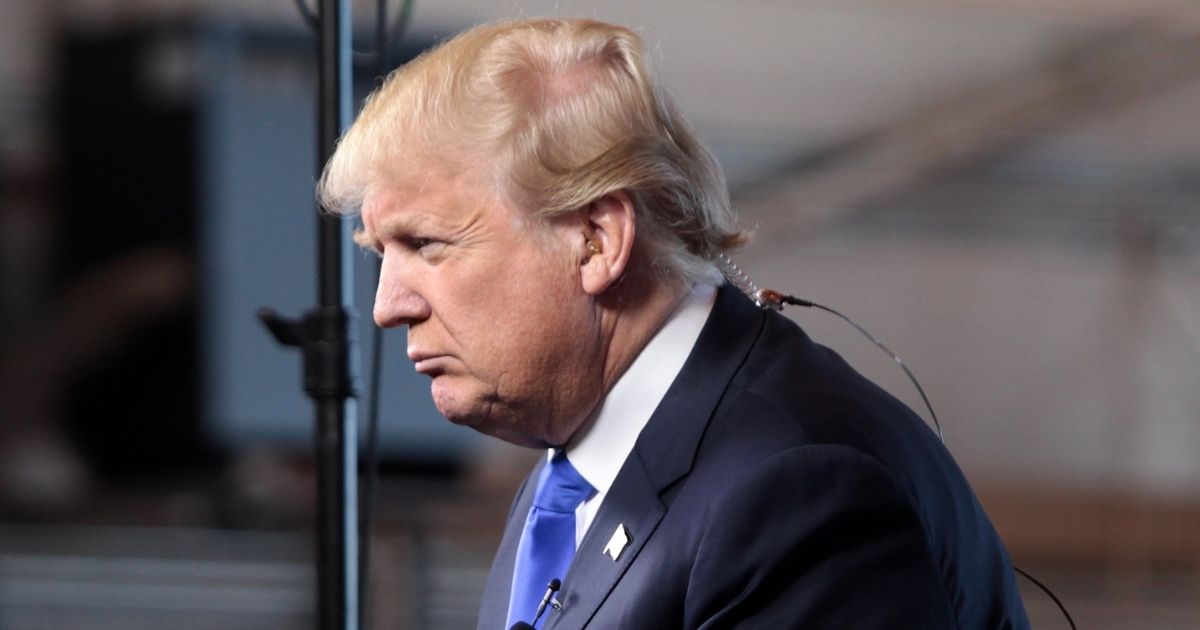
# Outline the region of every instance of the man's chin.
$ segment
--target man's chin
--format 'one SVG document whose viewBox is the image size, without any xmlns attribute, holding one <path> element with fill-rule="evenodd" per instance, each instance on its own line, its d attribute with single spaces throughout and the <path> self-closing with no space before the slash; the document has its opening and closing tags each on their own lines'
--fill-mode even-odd
<svg viewBox="0 0 1200 630">
<path fill-rule="evenodd" d="M 465 393 L 453 387 L 445 376 L 439 376 L 431 384 L 431 393 L 435 407 L 441 415 L 453 424 L 470 428 L 482 433 L 510 441 L 514 441 L 503 435 L 511 431 L 497 429 L 498 422 L 493 418 L 494 404 L 486 404 L 480 401 L 480 397 Z"/>
<path fill-rule="evenodd" d="M 565 440 L 557 444 L 547 438 L 548 425 L 538 425 L 538 421 L 525 418 L 486 394 L 457 387 L 446 376 L 438 376 L 431 385 L 431 392 L 435 406 L 440 414 L 452 423 L 519 446 L 534 448 L 548 448 L 562 446 Z"/>
<path fill-rule="evenodd" d="M 489 436 L 517 446 L 539 449 L 551 448 L 552 445 L 523 433 L 492 427 L 484 426 L 472 427 L 479 432 Z"/>
<path fill-rule="evenodd" d="M 484 414 L 456 408 L 449 406 L 436 405 L 439 412 L 450 422 L 457 425 L 470 428 L 478 432 L 504 441 L 515 445 L 532 448 L 549 448 L 553 445 L 542 439 L 532 436 L 527 429 L 523 429 L 514 423 L 503 422 Z"/>
</svg>

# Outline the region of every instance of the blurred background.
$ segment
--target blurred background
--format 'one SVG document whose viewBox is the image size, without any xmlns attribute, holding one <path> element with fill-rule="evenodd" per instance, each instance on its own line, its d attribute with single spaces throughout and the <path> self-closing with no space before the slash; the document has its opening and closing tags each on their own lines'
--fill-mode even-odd
<svg viewBox="0 0 1200 630">
<path fill-rule="evenodd" d="M 736 260 L 758 283 L 826 304 L 852 316 L 898 352 L 917 373 L 941 418 L 947 442 L 976 488 L 1017 563 L 1053 587 L 1083 628 L 1200 628 L 1200 210 L 1200 6 L 1193 0 L 1067 0 L 547 1 L 416 0 L 397 56 L 400 60 L 467 26 L 491 19 L 549 15 L 591 16 L 636 27 L 652 50 L 663 79 L 726 169 L 735 203 L 758 237 Z M 295 3 L 289 0 L 5 0 L 0 6 L 0 629 L 288 629 L 314 626 L 312 411 L 300 392 L 300 355 L 276 346 L 253 318 L 260 305 L 296 315 L 314 302 L 315 44 Z M 537 454 L 488 441 L 439 419 L 404 355 L 403 334 L 384 336 L 383 463 L 367 617 L 374 628 L 473 628 L 476 604 L 512 492 Z M 793 309 L 786 313 L 917 410 L 921 402 L 896 365 L 844 323 L 822 312 Z M 1049 599 L 1024 581 L 1025 601 L 1037 628 L 1068 627 Z M 375 2 L 354 1 L 358 49 L 370 50 Z M 358 310 L 371 311 L 370 259 L 356 253 Z M 376 84 L 370 60 L 356 61 L 356 100 Z"/>
</svg>

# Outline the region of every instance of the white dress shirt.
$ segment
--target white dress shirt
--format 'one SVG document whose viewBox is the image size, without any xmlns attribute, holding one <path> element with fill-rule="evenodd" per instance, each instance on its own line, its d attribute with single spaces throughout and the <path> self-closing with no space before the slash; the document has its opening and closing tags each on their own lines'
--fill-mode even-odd
<svg viewBox="0 0 1200 630">
<path fill-rule="evenodd" d="M 610 390 L 589 419 L 566 447 L 568 461 L 596 491 L 576 510 L 576 546 L 580 543 L 622 466 L 632 450 L 637 438 L 680 371 L 695 344 L 715 302 L 716 287 L 699 283 L 681 302 Z"/>
</svg>

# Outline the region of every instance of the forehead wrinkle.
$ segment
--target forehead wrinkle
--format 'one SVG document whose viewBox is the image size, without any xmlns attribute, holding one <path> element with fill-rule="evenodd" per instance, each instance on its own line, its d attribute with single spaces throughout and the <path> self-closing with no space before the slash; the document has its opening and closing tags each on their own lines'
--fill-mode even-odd
<svg viewBox="0 0 1200 630">
<path fill-rule="evenodd" d="M 417 231 L 423 224 L 428 223 L 429 213 L 403 213 L 401 214 L 392 214 L 382 219 L 379 226 L 378 235 L 381 238 L 385 238 L 400 235 L 407 235 Z"/>
<path fill-rule="evenodd" d="M 436 194 L 432 195 L 416 195 L 420 200 L 403 207 L 397 212 L 387 213 L 376 224 L 376 237 L 382 239 L 391 237 L 412 235 L 423 230 L 433 230 L 439 234 L 460 231 L 465 226 L 475 222 L 481 214 L 479 204 L 474 202 L 474 196 L 468 200 L 467 209 L 462 207 L 462 197 L 452 194 Z"/>
<path fill-rule="evenodd" d="M 373 225 L 364 225 L 361 237 L 356 236 L 356 241 L 376 245 L 390 237 L 410 235 L 418 230 L 432 227 L 440 231 L 460 233 L 477 223 L 484 215 L 495 211 L 494 203 L 507 203 L 508 196 L 496 186 L 496 166 L 490 160 L 480 157 L 460 157 L 456 162 L 449 162 L 441 158 L 416 159 L 411 161 L 409 171 L 398 181 L 381 185 L 367 198 L 362 216 L 371 215 Z"/>
</svg>

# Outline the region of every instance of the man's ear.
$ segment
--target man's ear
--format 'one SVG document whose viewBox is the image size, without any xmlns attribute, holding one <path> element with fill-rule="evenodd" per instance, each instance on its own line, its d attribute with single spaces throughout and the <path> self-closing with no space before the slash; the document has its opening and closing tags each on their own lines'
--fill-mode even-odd
<svg viewBox="0 0 1200 630">
<path fill-rule="evenodd" d="M 579 210 L 583 224 L 583 242 L 579 256 L 582 287 L 589 294 L 598 296 L 620 279 L 627 269 L 634 242 L 636 221 L 634 203 L 627 191 L 617 189 L 589 203 Z"/>
</svg>

